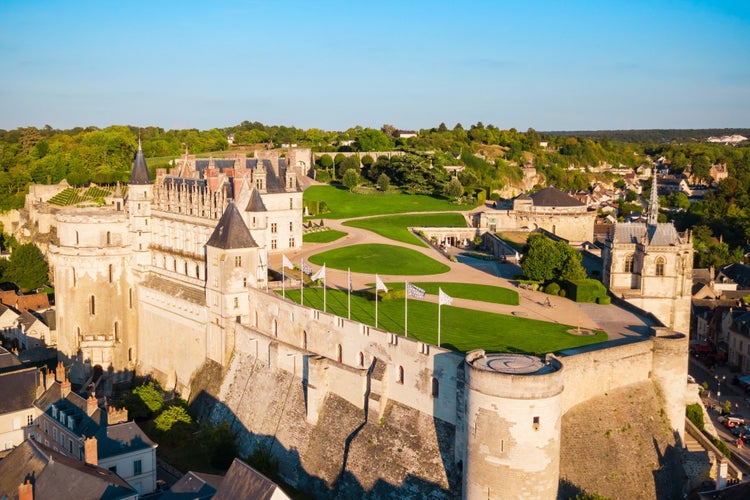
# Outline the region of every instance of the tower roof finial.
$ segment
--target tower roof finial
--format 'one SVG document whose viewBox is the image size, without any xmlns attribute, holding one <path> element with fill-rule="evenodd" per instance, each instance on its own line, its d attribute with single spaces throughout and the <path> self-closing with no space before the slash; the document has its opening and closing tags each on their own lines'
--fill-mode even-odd
<svg viewBox="0 0 750 500">
<path fill-rule="evenodd" d="M 658 203 L 658 191 L 657 182 L 656 167 L 654 167 L 653 177 L 651 191 L 649 204 L 648 208 L 647 223 L 649 226 L 653 226 L 657 225 L 658 221 L 659 204 Z"/>
</svg>

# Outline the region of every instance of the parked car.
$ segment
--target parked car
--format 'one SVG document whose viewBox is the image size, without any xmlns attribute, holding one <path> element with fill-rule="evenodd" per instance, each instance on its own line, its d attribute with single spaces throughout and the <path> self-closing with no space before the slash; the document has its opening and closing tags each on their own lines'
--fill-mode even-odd
<svg viewBox="0 0 750 500">
<path fill-rule="evenodd" d="M 735 414 L 731 414 L 727 415 L 722 415 L 718 417 L 718 421 L 724 425 L 729 428 L 733 428 L 739 426 L 745 425 L 745 420 L 742 416 Z"/>
</svg>

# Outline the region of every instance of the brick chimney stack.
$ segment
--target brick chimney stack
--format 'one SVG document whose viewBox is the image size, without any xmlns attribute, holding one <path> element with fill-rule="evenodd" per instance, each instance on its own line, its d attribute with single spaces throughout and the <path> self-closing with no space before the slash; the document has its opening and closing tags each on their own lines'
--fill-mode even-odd
<svg viewBox="0 0 750 500">
<path fill-rule="evenodd" d="M 92 436 L 91 438 L 85 438 L 84 445 L 84 462 L 94 466 L 98 466 L 98 460 L 97 441 L 96 437 Z"/>
<path fill-rule="evenodd" d="M 65 379 L 65 369 L 62 361 L 59 361 L 56 367 L 55 372 L 55 380 L 60 383 L 62 383 Z"/>
<path fill-rule="evenodd" d="M 25 482 L 18 487 L 18 500 L 33 500 L 33 486 L 28 478 Z"/>
<path fill-rule="evenodd" d="M 87 400 L 86 405 L 86 412 L 88 416 L 92 416 L 94 412 L 98 409 L 98 401 L 94 394 L 92 393 Z"/>
</svg>

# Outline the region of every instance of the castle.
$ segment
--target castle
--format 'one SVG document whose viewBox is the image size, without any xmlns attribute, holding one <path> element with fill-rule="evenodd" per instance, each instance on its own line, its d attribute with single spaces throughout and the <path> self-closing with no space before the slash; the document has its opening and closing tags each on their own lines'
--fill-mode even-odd
<svg viewBox="0 0 750 500">
<path fill-rule="evenodd" d="M 225 376 L 209 418 L 229 421 L 241 431 L 244 451 L 265 443 L 279 460 L 279 475 L 299 489 L 322 494 L 332 487 L 343 493 L 354 482 L 377 497 L 384 481 L 404 496 L 419 496 L 425 492 L 439 498 L 459 494 L 465 498 L 556 498 L 561 475 L 561 437 L 566 413 L 601 395 L 653 383 L 661 402 L 666 424 L 678 439 L 683 434 L 688 343 L 686 333 L 656 326 L 650 336 L 544 356 L 471 352 L 465 355 L 286 301 L 267 289 L 268 255 L 301 245 L 302 197 L 294 152 L 283 158 L 269 152 L 252 159 L 200 160 L 184 156 L 168 172 L 159 170 L 153 183 L 139 146 L 126 193 L 118 189 L 102 207 L 61 209 L 50 220 L 49 256 L 56 287 L 59 356 L 74 382 L 108 384 L 127 383 L 135 373 L 155 375 L 165 386 L 187 394 L 191 383 L 209 364 L 220 366 Z M 386 465 L 356 465 L 356 456 L 369 457 L 375 440 L 406 440 L 387 425 L 398 420 L 410 433 L 410 441 L 376 453 Z M 357 436 L 377 431 L 379 424 L 385 433 L 362 442 Z M 401 453 L 403 446 L 411 455 L 394 460 L 382 454 Z"/>
</svg>

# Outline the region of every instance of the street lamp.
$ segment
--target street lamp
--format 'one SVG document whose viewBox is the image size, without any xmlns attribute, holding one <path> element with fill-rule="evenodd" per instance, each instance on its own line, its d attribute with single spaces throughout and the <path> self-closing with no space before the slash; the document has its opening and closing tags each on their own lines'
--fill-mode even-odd
<svg viewBox="0 0 750 500">
<path fill-rule="evenodd" d="M 721 391 L 721 383 L 726 380 L 726 376 L 724 375 L 723 374 L 720 378 L 719 375 L 714 375 L 715 380 L 716 378 L 717 384 L 717 401 L 719 397 L 720 399 L 721 394 L 720 389 Z"/>
</svg>

